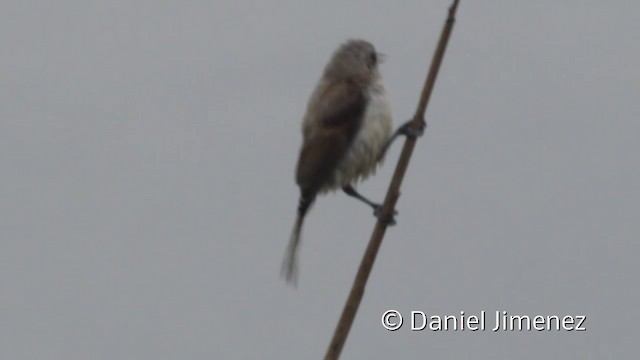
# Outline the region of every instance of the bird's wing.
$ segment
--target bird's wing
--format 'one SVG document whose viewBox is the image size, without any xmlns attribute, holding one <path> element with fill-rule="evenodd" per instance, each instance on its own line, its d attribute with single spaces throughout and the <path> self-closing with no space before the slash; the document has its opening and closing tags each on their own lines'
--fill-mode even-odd
<svg viewBox="0 0 640 360">
<path fill-rule="evenodd" d="M 325 89 L 316 108 L 315 121 L 317 125 L 314 132 L 306 138 L 302 147 L 299 158 L 297 168 L 296 180 L 301 189 L 303 194 L 315 194 L 331 174 L 348 149 L 361 125 L 362 119 L 366 105 L 366 99 L 361 86 L 347 81 L 335 83 Z"/>
</svg>

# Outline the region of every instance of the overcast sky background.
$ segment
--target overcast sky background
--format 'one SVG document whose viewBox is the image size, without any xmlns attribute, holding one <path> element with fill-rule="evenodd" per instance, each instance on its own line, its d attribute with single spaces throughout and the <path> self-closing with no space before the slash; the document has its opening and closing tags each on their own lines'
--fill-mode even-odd
<svg viewBox="0 0 640 360">
<path fill-rule="evenodd" d="M 339 193 L 318 199 L 304 227 L 298 290 L 287 287 L 278 274 L 294 218 L 298 193 L 292 174 L 301 140 L 299 125 L 307 99 L 333 49 L 349 37 L 371 40 L 388 57 L 382 67 L 397 125 L 412 116 L 450 1 L 128 1 L 5 1 L 0 8 L 0 359 L 317 359 L 323 357 L 375 221 L 369 209 Z M 638 354 L 640 194 L 640 69 L 640 3 L 636 1 L 461 1 L 458 18 L 427 114 L 428 132 L 417 144 L 398 205 L 398 225 L 388 231 L 342 357 L 346 359 L 420 358 L 506 358 L 635 359 Z M 502 310 L 521 315 L 587 315 L 586 332 L 420 332 L 383 330 L 379 319 L 386 309 L 442 315 Z M 367 196 L 382 200 L 401 147 L 395 145 L 377 176 L 358 187 Z"/>
</svg>

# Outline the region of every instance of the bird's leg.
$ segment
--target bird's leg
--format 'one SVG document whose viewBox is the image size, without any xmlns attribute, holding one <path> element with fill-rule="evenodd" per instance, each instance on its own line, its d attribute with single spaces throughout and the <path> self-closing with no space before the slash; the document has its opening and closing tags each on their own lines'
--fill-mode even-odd
<svg viewBox="0 0 640 360">
<path fill-rule="evenodd" d="M 367 204 L 373 208 L 374 210 L 377 208 L 381 207 L 381 205 L 373 202 L 357 192 L 351 185 L 347 185 L 342 188 L 344 192 L 348 195 L 357 199 Z"/>
<path fill-rule="evenodd" d="M 386 153 L 388 149 L 398 136 L 403 135 L 414 139 L 423 135 L 425 129 L 427 125 L 425 120 L 422 117 L 419 122 L 419 126 L 417 130 L 412 127 L 413 119 L 406 122 L 397 129 L 384 145 L 382 150 L 378 157 L 378 160 L 382 159 Z"/>
<path fill-rule="evenodd" d="M 394 217 L 398 212 L 394 210 L 393 215 L 385 217 L 381 214 L 382 206 L 381 204 L 375 203 L 365 197 L 357 192 L 351 185 L 345 185 L 342 189 L 346 194 L 359 200 L 363 202 L 372 207 L 374 211 L 374 215 L 383 222 L 390 226 L 392 226 L 396 224 Z"/>
</svg>

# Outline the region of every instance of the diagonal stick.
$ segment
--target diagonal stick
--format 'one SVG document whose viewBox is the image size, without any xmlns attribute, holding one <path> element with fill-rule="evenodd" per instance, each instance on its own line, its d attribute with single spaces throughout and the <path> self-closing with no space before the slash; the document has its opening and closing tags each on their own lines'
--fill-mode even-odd
<svg viewBox="0 0 640 360">
<path fill-rule="evenodd" d="M 387 226 L 381 219 L 387 218 L 392 214 L 400 194 L 399 190 L 415 146 L 416 137 L 407 137 L 381 210 L 382 215 L 377 222 L 363 257 L 344 308 L 325 356 L 325 360 L 337 360 L 341 352 L 362 299 L 367 281 L 386 230 Z M 411 123 L 412 129 L 417 129 L 424 118 L 425 111 L 434 86 L 437 75 L 455 20 L 455 15 L 459 0 L 454 0 L 448 11 L 448 15 L 442 31 L 416 111 Z"/>
</svg>

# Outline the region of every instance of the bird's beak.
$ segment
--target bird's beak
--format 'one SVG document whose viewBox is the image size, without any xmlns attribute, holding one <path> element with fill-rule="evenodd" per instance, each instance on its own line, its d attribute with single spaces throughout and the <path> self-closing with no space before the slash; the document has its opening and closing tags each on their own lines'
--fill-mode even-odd
<svg viewBox="0 0 640 360">
<path fill-rule="evenodd" d="M 383 53 L 377 52 L 376 55 L 377 55 L 378 63 L 384 63 L 384 60 L 385 62 L 387 56 Z"/>
</svg>

